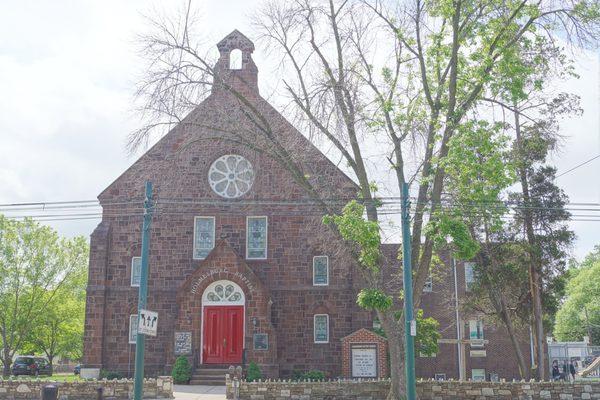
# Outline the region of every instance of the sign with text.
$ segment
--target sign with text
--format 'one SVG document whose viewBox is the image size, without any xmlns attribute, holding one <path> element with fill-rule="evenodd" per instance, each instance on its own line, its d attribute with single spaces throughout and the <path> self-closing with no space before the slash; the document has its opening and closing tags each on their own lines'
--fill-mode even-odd
<svg viewBox="0 0 600 400">
<path fill-rule="evenodd" d="M 363 378 L 373 378 L 377 377 L 377 345 L 373 344 L 374 345 L 353 345 L 351 348 L 352 377 Z"/>
<path fill-rule="evenodd" d="M 150 336 L 156 336 L 157 334 L 158 313 L 153 311 L 142 309 L 140 312 L 140 316 L 138 322 L 138 334 L 142 334 Z"/>
<path fill-rule="evenodd" d="M 175 336 L 174 351 L 175 355 L 192 355 L 192 332 L 175 332 Z"/>
<path fill-rule="evenodd" d="M 268 334 L 260 333 L 254 333 L 253 338 L 254 350 L 268 350 Z"/>
</svg>

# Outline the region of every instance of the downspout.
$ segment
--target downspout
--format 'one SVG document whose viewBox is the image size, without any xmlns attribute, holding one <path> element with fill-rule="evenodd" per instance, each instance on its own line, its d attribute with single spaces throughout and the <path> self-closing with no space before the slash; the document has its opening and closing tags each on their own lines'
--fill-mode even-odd
<svg viewBox="0 0 600 400">
<path fill-rule="evenodd" d="M 459 311 L 458 290 L 457 271 L 455 258 L 452 258 L 452 265 L 454 281 L 455 310 L 455 318 L 457 343 L 458 365 L 458 374 L 459 380 L 463 381 L 465 378 L 463 372 L 463 365 L 461 337 L 461 327 Z"/>
</svg>

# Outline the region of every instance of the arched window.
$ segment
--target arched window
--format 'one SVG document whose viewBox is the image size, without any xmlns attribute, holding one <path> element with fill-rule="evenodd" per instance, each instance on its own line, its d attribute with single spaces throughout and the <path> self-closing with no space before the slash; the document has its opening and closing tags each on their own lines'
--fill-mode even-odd
<svg viewBox="0 0 600 400">
<path fill-rule="evenodd" d="M 202 300 L 203 305 L 245 305 L 245 299 L 243 291 L 236 283 L 225 280 L 221 280 L 213 283 L 206 288 L 203 295 Z"/>
<path fill-rule="evenodd" d="M 229 65 L 230 70 L 241 70 L 242 68 L 242 51 L 239 49 L 235 49 L 230 52 L 230 67 Z"/>
</svg>

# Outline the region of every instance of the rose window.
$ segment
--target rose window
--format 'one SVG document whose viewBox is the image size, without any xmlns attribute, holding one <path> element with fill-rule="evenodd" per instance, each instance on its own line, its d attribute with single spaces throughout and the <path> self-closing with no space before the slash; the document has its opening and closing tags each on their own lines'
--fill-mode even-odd
<svg viewBox="0 0 600 400">
<path fill-rule="evenodd" d="M 223 197 L 232 199 L 237 198 L 247 193 L 253 184 L 254 176 L 254 172 L 251 163 L 243 157 L 238 155 L 224 155 L 213 162 L 210 168 L 208 177 L 209 183 L 214 192 Z"/>
<path fill-rule="evenodd" d="M 229 284 L 217 284 L 213 289 L 207 293 L 206 297 L 209 301 L 214 302 L 237 302 L 242 299 L 242 295 L 233 285 Z"/>
</svg>

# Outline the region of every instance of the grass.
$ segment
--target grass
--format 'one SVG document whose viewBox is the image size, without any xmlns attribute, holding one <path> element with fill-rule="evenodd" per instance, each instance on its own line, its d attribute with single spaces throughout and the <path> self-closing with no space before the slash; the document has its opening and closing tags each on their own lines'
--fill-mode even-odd
<svg viewBox="0 0 600 400">
<path fill-rule="evenodd" d="M 37 377 L 33 376 L 21 375 L 16 377 L 12 376 L 8 379 L 18 380 L 31 381 L 29 380 L 51 381 L 62 382 L 66 382 L 85 381 L 78 376 L 72 373 L 56 373 L 51 376 L 41 376 Z M 7 379 L 5 378 L 0 378 L 1 379 Z"/>
</svg>

